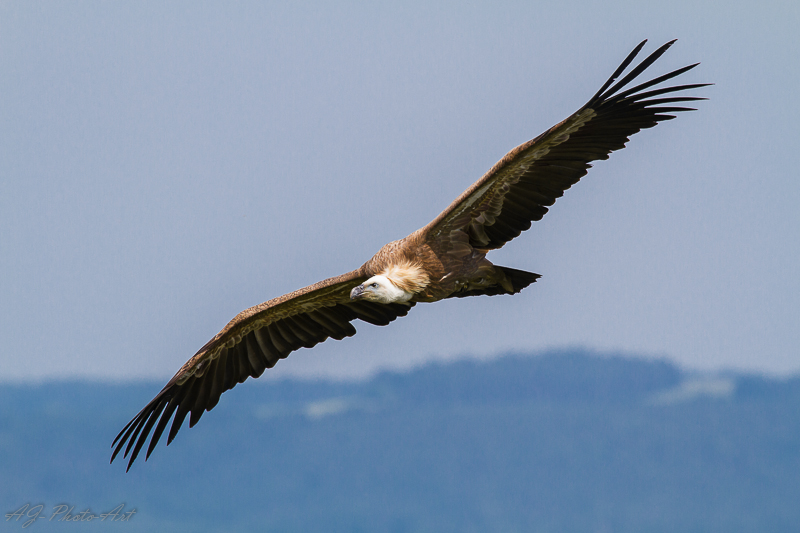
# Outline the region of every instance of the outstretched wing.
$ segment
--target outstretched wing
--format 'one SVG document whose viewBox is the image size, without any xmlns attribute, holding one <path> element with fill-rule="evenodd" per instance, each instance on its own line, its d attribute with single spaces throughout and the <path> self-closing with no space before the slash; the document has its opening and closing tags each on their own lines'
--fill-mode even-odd
<svg viewBox="0 0 800 533">
<path fill-rule="evenodd" d="M 705 99 L 696 97 L 674 96 L 677 92 L 702 87 L 710 84 L 681 85 L 651 90 L 646 89 L 693 69 L 697 64 L 687 66 L 623 91 L 625 87 L 663 54 L 675 41 L 663 45 L 612 86 L 647 42 L 643 41 L 628 56 L 591 100 L 573 115 L 534 139 L 513 149 L 428 225 L 420 230 L 427 241 L 441 250 L 457 257 L 471 253 L 473 248 L 486 250 L 497 249 L 529 228 L 532 222 L 541 219 L 555 200 L 587 173 L 591 161 L 608 158 L 610 152 L 623 148 L 631 135 L 674 117 L 671 113 L 695 109 L 673 105 L 677 103 Z"/>
<path fill-rule="evenodd" d="M 349 296 L 351 289 L 368 278 L 360 269 L 344 275 L 329 279 L 250 308 L 237 315 L 229 324 L 187 361 L 154 399 L 149 403 L 125 426 L 112 443 L 115 447 L 111 461 L 125 448 L 124 457 L 130 456 L 127 470 L 131 466 L 155 425 L 146 456 L 146 460 L 152 452 L 173 414 L 175 414 L 168 436 L 167 444 L 171 443 L 187 415 L 191 413 L 189 427 L 194 426 L 205 411 L 209 411 L 215 407 L 222 393 L 245 381 L 249 377 L 258 378 L 265 369 L 273 367 L 279 359 L 302 347 L 310 348 L 330 337 L 338 340 L 354 335 L 356 331 L 351 321 L 358 319 L 377 325 L 386 325 L 398 317 L 406 315 L 413 304 L 380 304 L 362 300 L 352 301 Z"/>
</svg>

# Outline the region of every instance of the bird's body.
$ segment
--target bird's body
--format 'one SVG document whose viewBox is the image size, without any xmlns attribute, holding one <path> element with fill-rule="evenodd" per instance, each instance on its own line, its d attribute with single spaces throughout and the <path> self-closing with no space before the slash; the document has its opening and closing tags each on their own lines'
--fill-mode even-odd
<svg viewBox="0 0 800 533">
<path fill-rule="evenodd" d="M 124 446 L 129 469 L 152 430 L 153 434 L 147 451 L 148 458 L 174 413 L 167 443 L 171 442 L 189 413 L 191 426 L 216 405 L 222 393 L 250 377 L 257 377 L 299 347 L 309 348 L 329 338 L 339 339 L 356 334 L 351 322 L 356 319 L 383 326 L 404 315 L 418 302 L 433 302 L 447 298 L 483 295 L 515 294 L 537 280 L 539 274 L 493 265 L 486 257 L 487 253 L 504 245 L 541 218 L 562 193 L 586 174 L 592 160 L 607 159 L 610 152 L 624 147 L 630 135 L 675 116 L 668 113 L 690 110 L 674 103 L 703 99 L 669 94 L 706 85 L 696 84 L 645 90 L 697 66 L 690 65 L 623 91 L 624 87 L 661 56 L 672 43 L 666 43 L 614 84 L 644 45 L 643 41 L 626 59 L 590 101 L 571 116 L 534 139 L 513 149 L 430 223 L 405 238 L 388 243 L 358 269 L 268 301 L 240 313 L 184 365 L 153 400 L 115 438 L 112 462 Z"/>
<path fill-rule="evenodd" d="M 430 238 L 424 228 L 401 240 L 391 242 L 383 247 L 366 263 L 358 270 L 369 279 L 351 291 L 351 298 L 383 303 L 402 303 L 433 302 L 447 298 L 483 294 L 514 294 L 534 281 L 539 275 L 495 266 L 486 257 L 486 251 L 470 245 L 465 233 L 461 233 L 449 246 L 440 246 L 441 241 Z M 517 285 L 512 282 L 510 272 L 520 273 L 514 279 Z M 451 246 L 455 242 L 461 246 Z M 528 281 L 523 285 L 523 277 Z"/>
</svg>

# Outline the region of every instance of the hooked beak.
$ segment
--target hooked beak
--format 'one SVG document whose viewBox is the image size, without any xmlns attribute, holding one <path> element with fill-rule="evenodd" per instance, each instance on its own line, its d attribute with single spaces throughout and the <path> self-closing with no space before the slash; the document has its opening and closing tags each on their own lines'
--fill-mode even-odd
<svg viewBox="0 0 800 533">
<path fill-rule="evenodd" d="M 360 299 L 363 295 L 364 291 L 364 285 L 362 284 L 353 288 L 350 294 L 351 299 L 354 300 Z"/>
</svg>

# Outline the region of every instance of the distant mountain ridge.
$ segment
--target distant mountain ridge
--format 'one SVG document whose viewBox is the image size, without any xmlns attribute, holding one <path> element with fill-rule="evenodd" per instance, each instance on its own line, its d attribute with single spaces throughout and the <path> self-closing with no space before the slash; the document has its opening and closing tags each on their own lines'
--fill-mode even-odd
<svg viewBox="0 0 800 533">
<path fill-rule="evenodd" d="M 0 386 L 0 492 L 4 515 L 27 503 L 45 505 L 45 514 L 61 502 L 101 512 L 122 502 L 138 510 L 130 522 L 105 525 L 122 530 L 225 531 L 231 530 L 292 531 L 464 532 L 477 531 L 800 531 L 800 377 L 780 380 L 736 373 L 707 377 L 688 374 L 668 362 L 601 355 L 572 349 L 533 356 L 511 355 L 488 361 L 463 361 L 430 365 L 404 373 L 384 373 L 359 383 L 291 381 L 249 382 L 224 395 L 218 406 L 193 429 L 184 429 L 170 447 L 160 445 L 147 463 L 136 464 L 127 476 L 121 463 L 108 466 L 111 438 L 161 388 L 162 382 L 121 385 L 74 382 Z M 53 526 L 41 519 L 35 527 Z"/>
</svg>

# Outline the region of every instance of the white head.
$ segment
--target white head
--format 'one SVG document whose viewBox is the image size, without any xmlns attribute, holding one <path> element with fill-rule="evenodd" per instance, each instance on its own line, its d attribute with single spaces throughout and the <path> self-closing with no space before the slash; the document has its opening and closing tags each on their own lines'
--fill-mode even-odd
<svg viewBox="0 0 800 533">
<path fill-rule="evenodd" d="M 407 302 L 413 297 L 414 293 L 406 291 L 398 287 L 387 277 L 383 275 L 375 275 L 367 280 L 362 284 L 353 288 L 350 295 L 353 300 L 361 299 L 385 304 L 392 303 L 403 303 Z"/>
</svg>

